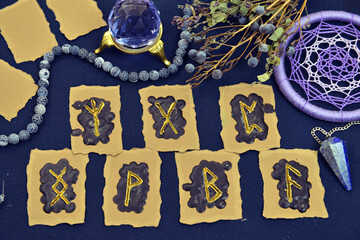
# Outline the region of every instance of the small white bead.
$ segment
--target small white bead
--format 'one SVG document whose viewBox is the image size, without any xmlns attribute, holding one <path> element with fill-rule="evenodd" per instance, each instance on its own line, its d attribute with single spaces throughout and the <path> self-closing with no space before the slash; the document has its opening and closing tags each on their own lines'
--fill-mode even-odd
<svg viewBox="0 0 360 240">
<path fill-rule="evenodd" d="M 35 110 L 34 108 L 35 113 L 42 115 L 45 114 L 46 110 L 46 107 L 44 105 L 40 104 L 39 104 L 37 106 L 36 104 Z"/>
</svg>

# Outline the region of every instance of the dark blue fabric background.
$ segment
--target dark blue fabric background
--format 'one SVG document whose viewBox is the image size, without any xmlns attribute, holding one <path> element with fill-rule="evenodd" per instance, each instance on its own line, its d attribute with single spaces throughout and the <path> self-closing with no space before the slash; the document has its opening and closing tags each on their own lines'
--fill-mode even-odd
<svg viewBox="0 0 360 240">
<path fill-rule="evenodd" d="M 38 133 L 25 143 L 0 149 L 0 180 L 6 180 L 6 202 L 0 206 L 0 239 L 163 239 L 211 238 L 244 239 L 360 239 L 359 223 L 360 211 L 359 205 L 360 191 L 360 126 L 354 126 L 349 130 L 335 135 L 347 141 L 348 146 L 353 187 L 352 192 L 346 192 L 342 187 L 323 158 L 319 156 L 320 173 L 325 190 L 325 202 L 330 217 L 326 219 L 267 220 L 262 217 L 263 199 L 262 195 L 263 187 L 262 180 L 258 165 L 258 152 L 252 151 L 242 154 L 239 164 L 241 179 L 243 219 L 236 221 L 221 221 L 210 224 L 184 225 L 179 223 L 179 210 L 178 181 L 173 152 L 159 154 L 163 161 L 161 172 L 162 219 L 158 228 L 145 228 L 135 229 L 131 226 L 105 227 L 102 207 L 103 201 L 102 192 L 104 185 L 103 171 L 105 156 L 90 154 L 90 161 L 87 167 L 86 194 L 86 215 L 85 224 L 72 226 L 62 224 L 55 227 L 41 226 L 29 227 L 27 212 L 26 167 L 28 163 L 31 149 L 38 148 L 44 150 L 70 148 L 69 104 L 68 99 L 70 87 L 81 85 L 101 85 L 106 86 L 121 85 L 121 119 L 123 130 L 124 149 L 141 148 L 145 146 L 142 134 L 142 110 L 138 90 L 154 83 L 124 83 L 97 69 L 90 64 L 72 56 L 61 56 L 52 64 L 50 82 L 48 111 Z M 218 87 L 243 82 L 252 83 L 263 70 L 262 66 L 252 69 L 243 61 L 219 81 L 209 80 L 193 91 L 196 110 L 201 149 L 218 150 L 224 148 L 220 136 L 221 127 L 218 102 L 219 94 Z M 272 85 L 275 92 L 279 131 L 282 137 L 281 147 L 286 149 L 301 148 L 318 150 L 319 146 L 310 135 L 310 130 L 317 125 L 328 130 L 341 124 L 327 123 L 311 118 L 293 107 L 280 92 L 273 77 L 267 83 Z M 163 39 L 169 60 L 173 58 L 180 32 L 171 25 L 172 16 L 181 14 L 176 5 L 184 4 L 185 0 L 154 0 L 161 13 L 164 30 Z M 148 54 L 129 56 L 112 49 L 101 54 L 104 58 L 129 71 L 158 69 L 163 66 L 157 59 Z M 309 0 L 308 7 L 309 13 L 324 10 L 343 10 L 360 14 L 360 0 Z M 17 132 L 26 126 L 30 119 L 35 105 L 34 101 L 30 101 L 10 123 L 0 116 L 0 133 Z M 0 34 L 0 58 L 30 74 L 37 80 L 38 65 L 39 61 L 16 64 L 4 39 Z M 98 47 L 103 33 L 108 29 L 104 27 L 78 39 L 70 43 L 93 50 Z M 59 25 L 52 11 L 48 9 L 44 0 L 38 0 L 60 45 L 69 42 L 59 31 Z M 154 85 L 173 84 L 184 84 L 189 76 L 182 68 L 178 74 L 167 79 L 158 81 Z M 97 1 L 106 19 L 115 0 Z M 1 0 L 0 9 L 15 2 L 14 0 Z"/>
</svg>

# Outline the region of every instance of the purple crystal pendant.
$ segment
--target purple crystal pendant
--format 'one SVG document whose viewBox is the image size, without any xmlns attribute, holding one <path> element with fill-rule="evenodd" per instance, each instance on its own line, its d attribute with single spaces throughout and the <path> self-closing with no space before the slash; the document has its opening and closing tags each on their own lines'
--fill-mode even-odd
<svg viewBox="0 0 360 240">
<path fill-rule="evenodd" d="M 148 51 L 152 54 L 161 58 L 165 65 L 170 65 L 170 62 L 166 58 L 164 51 L 164 45 L 161 40 L 162 32 L 163 30 L 159 12 L 152 0 L 117 0 L 110 13 L 108 19 L 109 31 L 105 33 L 100 47 L 94 52 L 97 54 L 101 52 L 105 47 L 110 47 L 114 46 L 121 51 L 131 54 L 139 54 Z"/>
<path fill-rule="evenodd" d="M 115 4 L 109 15 L 108 22 L 111 34 L 118 44 L 132 48 L 140 48 L 154 44 L 155 39 L 159 36 L 161 22 L 159 12 L 151 0 L 118 0 Z"/>
<path fill-rule="evenodd" d="M 342 184 L 346 190 L 351 191 L 352 187 L 350 176 L 349 165 L 346 146 L 344 141 L 336 137 L 331 137 L 333 138 L 329 138 L 322 142 L 320 149 L 320 151 Z"/>
</svg>

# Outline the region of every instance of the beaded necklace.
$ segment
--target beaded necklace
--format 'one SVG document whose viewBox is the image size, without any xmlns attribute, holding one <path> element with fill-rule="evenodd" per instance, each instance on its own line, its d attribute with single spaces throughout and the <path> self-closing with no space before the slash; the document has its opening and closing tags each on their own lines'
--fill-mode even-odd
<svg viewBox="0 0 360 240">
<path fill-rule="evenodd" d="M 0 147 L 4 147 L 9 145 L 15 145 L 22 141 L 27 141 L 31 135 L 35 134 L 38 130 L 39 125 L 43 122 L 43 116 L 46 111 L 46 106 L 48 102 L 48 91 L 50 72 L 49 70 L 52 62 L 56 59 L 54 58 L 63 54 L 77 56 L 81 59 L 93 64 L 98 68 L 108 73 L 113 77 L 120 79 L 122 81 L 129 81 L 133 83 L 140 81 L 146 81 L 150 80 L 155 81 L 161 78 L 165 79 L 171 74 L 177 73 L 178 69 L 183 63 L 183 57 L 187 54 L 186 50 L 191 42 L 192 40 L 191 34 L 184 28 L 180 35 L 180 39 L 178 42 L 178 47 L 176 50 L 175 56 L 171 64 L 166 69 L 165 67 L 157 70 L 134 72 L 129 73 L 112 64 L 110 61 L 105 61 L 102 57 L 98 57 L 94 52 L 91 52 L 84 48 L 80 48 L 75 45 L 72 46 L 68 44 L 53 47 L 52 51 L 45 53 L 42 60 L 39 65 L 40 67 L 37 95 L 37 104 L 34 109 L 35 114 L 32 116 L 31 121 L 25 128 L 17 133 L 12 133 L 8 135 L 0 134 Z M 183 10 L 184 18 L 189 18 L 191 14 L 191 8 L 184 8 Z M 186 69 L 187 72 L 191 72 L 195 69 L 191 64 L 187 64 Z M 202 54 L 202 51 L 197 52 Z"/>
</svg>

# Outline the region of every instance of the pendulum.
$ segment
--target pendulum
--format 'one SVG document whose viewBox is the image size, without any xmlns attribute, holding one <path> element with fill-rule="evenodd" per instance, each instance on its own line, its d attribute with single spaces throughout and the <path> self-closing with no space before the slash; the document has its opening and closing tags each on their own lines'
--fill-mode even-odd
<svg viewBox="0 0 360 240">
<path fill-rule="evenodd" d="M 5 186 L 5 181 L 3 181 L 2 184 L 2 194 L 0 196 L 0 204 L 2 204 L 4 202 L 5 198 L 4 190 Z"/>
<path fill-rule="evenodd" d="M 349 164 L 346 145 L 344 141 L 336 137 L 332 137 L 332 133 L 339 131 L 343 131 L 347 129 L 351 126 L 355 124 L 360 124 L 360 121 L 354 121 L 349 123 L 343 127 L 337 127 L 332 129 L 331 131 L 327 132 L 323 129 L 319 127 L 316 127 L 311 130 L 311 134 L 314 138 L 321 146 L 319 150 L 331 168 L 346 190 L 351 191 L 352 187 L 350 176 Z M 325 135 L 326 139 L 322 141 L 316 136 L 316 131 L 319 131 Z"/>
<path fill-rule="evenodd" d="M 160 57 L 166 66 L 172 64 L 166 58 L 164 50 L 164 44 L 161 39 L 163 31 L 163 27 L 160 19 L 159 12 L 152 0 L 117 0 L 111 11 L 108 19 L 109 29 L 104 35 L 100 47 L 94 51 L 97 55 L 99 53 L 106 47 L 113 47 L 113 46 L 122 51 L 129 54 L 137 54 L 149 51 L 153 55 Z"/>
<path fill-rule="evenodd" d="M 331 137 L 322 142 L 320 149 L 321 154 L 322 154 L 342 184 L 346 190 L 350 191 L 352 188 L 350 177 L 349 165 L 346 146 L 344 141 L 336 137 Z"/>
<path fill-rule="evenodd" d="M 338 178 L 346 190 L 351 191 L 352 187 L 350 176 L 349 164 L 346 145 L 344 141 L 336 137 L 331 137 L 333 133 L 339 131 L 343 131 L 347 129 L 351 126 L 356 124 L 360 124 L 360 121 L 354 121 L 349 123 L 343 127 L 337 127 L 328 132 L 323 129 L 319 127 L 316 127 L 311 130 L 311 134 L 314 138 L 321 146 L 319 150 Z M 316 136 L 316 131 L 319 131 L 325 135 L 326 139 L 322 141 Z"/>
</svg>

